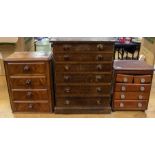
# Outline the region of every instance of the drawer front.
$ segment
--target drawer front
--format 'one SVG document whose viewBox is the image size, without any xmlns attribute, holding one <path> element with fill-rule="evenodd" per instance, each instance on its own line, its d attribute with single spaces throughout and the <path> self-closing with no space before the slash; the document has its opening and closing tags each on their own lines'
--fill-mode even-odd
<svg viewBox="0 0 155 155">
<path fill-rule="evenodd" d="M 131 75 L 117 74 L 116 77 L 116 82 L 127 83 L 132 83 L 133 81 L 133 76 Z"/>
<path fill-rule="evenodd" d="M 114 97 L 114 99 L 119 100 L 145 100 L 149 99 L 149 92 L 115 92 Z"/>
<path fill-rule="evenodd" d="M 108 106 L 110 102 L 110 97 L 104 98 L 100 97 L 92 98 L 88 97 L 90 98 L 83 98 L 73 97 L 75 98 L 71 97 L 67 97 L 63 98 L 59 97 L 60 98 L 56 98 L 56 106 L 63 107 L 73 107 L 71 106 L 75 107 L 78 106 L 76 107 L 81 106 L 83 107 L 88 106 Z"/>
<path fill-rule="evenodd" d="M 16 103 L 17 102 L 13 102 L 14 112 L 49 112 L 51 111 L 50 106 L 48 102 L 38 102 L 34 103 L 33 101 L 33 103 L 25 102 L 24 103 L 20 102 Z"/>
<path fill-rule="evenodd" d="M 111 73 L 103 74 L 83 74 L 85 73 L 81 74 L 73 74 L 67 73 L 69 74 L 65 73 L 67 74 L 63 73 L 56 73 L 55 78 L 56 82 L 59 83 L 83 83 L 87 82 L 92 83 L 101 83 L 105 82 L 103 83 L 111 82 L 112 78 L 112 74 Z"/>
<path fill-rule="evenodd" d="M 150 92 L 151 88 L 151 84 L 128 84 L 120 83 L 116 83 L 115 90 L 117 92 L 127 92 L 125 91 L 132 92 Z"/>
<path fill-rule="evenodd" d="M 48 91 L 46 90 L 21 90 L 23 91 L 19 90 L 21 91 L 17 90 L 13 90 L 12 92 L 13 100 L 16 101 L 23 101 L 30 100 L 28 101 L 37 100 L 48 100 Z"/>
<path fill-rule="evenodd" d="M 61 85 L 57 85 L 56 88 L 56 96 L 67 96 L 74 95 L 78 96 L 82 95 L 86 96 L 90 95 L 88 96 L 97 96 L 97 95 L 101 96 L 107 94 L 109 94 L 111 90 L 111 84 L 106 84 L 104 85 L 94 85 L 96 86 L 88 85 L 82 85 L 84 86 L 80 85 L 82 86 L 78 85 L 67 85 L 69 86 L 65 85 L 67 86 Z"/>
<path fill-rule="evenodd" d="M 152 79 L 152 76 L 150 75 L 144 75 L 140 76 L 134 76 L 134 83 L 139 83 L 137 84 L 142 83 L 140 84 L 147 83 L 151 83 Z"/>
<path fill-rule="evenodd" d="M 85 53 L 87 52 L 78 53 L 80 52 L 76 53 L 69 53 L 63 52 L 65 53 L 55 53 L 54 55 L 54 59 L 58 62 L 66 61 L 67 62 L 72 62 L 76 61 L 74 62 L 79 61 L 77 62 L 81 61 L 79 62 L 86 61 L 94 61 L 99 62 L 108 61 L 112 61 L 113 59 L 113 52 L 97 53 L 99 52 L 89 53 L 91 52 L 87 53 L 89 52 Z"/>
<path fill-rule="evenodd" d="M 46 64 L 47 63 L 40 63 L 42 62 L 38 63 L 37 62 L 33 63 L 30 63 L 26 62 L 24 63 L 10 63 L 6 64 L 8 65 L 8 71 L 10 75 L 21 75 L 36 74 L 46 74 L 46 69 L 47 71 Z"/>
<path fill-rule="evenodd" d="M 106 63 L 102 64 L 104 63 L 100 64 L 102 63 L 96 64 L 98 63 L 94 64 L 56 64 L 55 68 L 56 72 L 96 72 L 111 71 L 112 69 L 112 63 L 110 62 L 108 63 Z"/>
<path fill-rule="evenodd" d="M 65 51 L 66 52 L 82 51 L 103 51 L 101 52 L 108 51 L 113 51 L 113 47 L 112 43 L 102 43 L 100 42 L 96 43 L 92 43 L 92 41 L 89 45 L 89 43 L 71 43 L 73 44 L 69 43 L 58 43 L 53 45 L 53 51 L 56 52 L 60 52 L 60 53 Z"/>
<path fill-rule="evenodd" d="M 115 110 L 143 110 L 147 109 L 148 103 L 148 101 L 146 100 L 137 100 L 139 101 L 135 100 L 128 100 L 126 101 L 116 100 L 115 99 L 114 104 L 113 106 Z"/>
<path fill-rule="evenodd" d="M 45 89 L 49 86 L 47 86 L 47 81 L 45 76 L 37 77 L 28 76 L 30 77 L 25 77 L 19 76 L 21 77 L 10 77 L 10 84 L 12 89 Z"/>
</svg>

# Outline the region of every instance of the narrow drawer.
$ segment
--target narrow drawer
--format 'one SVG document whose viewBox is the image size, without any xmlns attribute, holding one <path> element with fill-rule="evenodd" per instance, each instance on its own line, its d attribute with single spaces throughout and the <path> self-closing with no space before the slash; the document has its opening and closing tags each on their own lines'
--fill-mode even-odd
<svg viewBox="0 0 155 155">
<path fill-rule="evenodd" d="M 149 94 L 151 93 L 147 92 L 115 92 L 114 97 L 114 99 L 119 100 L 145 100 L 149 99 Z"/>
<path fill-rule="evenodd" d="M 116 83 L 115 90 L 117 92 L 127 92 L 125 91 L 130 92 L 150 92 L 151 88 L 151 84 L 132 84 L 120 83 Z"/>
<path fill-rule="evenodd" d="M 86 52 L 78 53 L 80 52 L 69 53 L 65 52 L 63 53 L 55 53 L 54 56 L 54 60 L 55 58 L 56 62 L 60 62 L 64 61 L 69 62 L 75 62 L 73 61 L 77 62 L 76 61 L 80 62 L 85 61 L 83 62 L 88 61 L 100 62 L 107 61 L 112 61 L 113 59 L 113 52 L 107 52 L 103 53 L 99 52 L 91 52 L 93 53 L 89 52 L 90 53 Z"/>
<path fill-rule="evenodd" d="M 115 100 L 113 105 L 113 109 L 116 110 L 146 110 L 148 105 L 148 101 L 146 100 L 126 100 L 128 101 Z"/>
<path fill-rule="evenodd" d="M 50 112 L 51 110 L 51 108 L 48 102 L 36 102 L 32 101 L 34 102 L 13 102 L 14 112 Z"/>
<path fill-rule="evenodd" d="M 147 83 L 151 83 L 152 79 L 152 76 L 150 75 L 144 75 L 140 76 L 134 76 L 134 83 L 139 83 L 137 84 L 142 83 L 140 84 Z"/>
<path fill-rule="evenodd" d="M 76 73 L 78 74 L 68 73 L 69 74 L 65 73 L 56 73 L 55 78 L 56 82 L 59 83 L 86 83 L 84 82 L 93 83 L 107 83 L 112 81 L 112 75 L 109 71 L 109 73 L 97 74 L 88 74 L 84 73 L 80 74 Z"/>
<path fill-rule="evenodd" d="M 90 95 L 88 96 L 99 96 L 97 95 L 101 96 L 107 94 L 109 94 L 111 90 L 111 84 L 101 84 L 103 85 L 99 84 L 101 85 L 57 85 L 56 88 L 56 96 L 71 96 L 69 95 L 73 96 L 72 95 L 80 96 L 81 95 L 86 96 Z"/>
<path fill-rule="evenodd" d="M 33 100 L 48 100 L 48 91 L 46 90 L 12 90 L 12 94 L 14 102 L 15 101 L 23 101 L 30 100 L 28 101 Z"/>
<path fill-rule="evenodd" d="M 7 64 L 8 68 L 8 71 L 10 75 L 21 75 L 36 74 L 45 74 L 47 70 L 46 65 L 46 63 L 40 62 L 31 63 L 29 62 L 25 62 L 23 63 L 9 63 Z"/>
<path fill-rule="evenodd" d="M 65 107 L 73 107 L 71 106 L 75 107 L 78 106 L 76 107 L 80 106 L 84 107 L 89 106 L 104 106 L 102 107 L 109 105 L 110 103 L 110 97 L 104 98 L 99 97 L 93 98 L 89 98 L 91 97 L 87 98 L 74 97 L 67 97 L 63 98 L 60 97 L 56 98 L 56 106 Z"/>
<path fill-rule="evenodd" d="M 93 64 L 95 63 L 83 64 L 59 64 L 57 63 L 55 67 L 56 72 L 96 72 L 111 71 L 112 69 L 112 62 L 107 62 L 105 63 L 97 63 Z"/>
<path fill-rule="evenodd" d="M 116 82 L 127 83 L 132 83 L 133 81 L 133 76 L 132 75 L 118 74 L 116 76 Z"/>
<path fill-rule="evenodd" d="M 113 43 L 104 43 L 100 42 L 96 43 L 90 42 L 92 43 L 57 43 L 53 44 L 53 49 L 54 53 L 56 52 L 60 52 L 60 53 L 65 51 L 69 52 L 82 51 L 103 51 L 101 52 L 108 51 L 113 51 Z"/>
<path fill-rule="evenodd" d="M 12 76 L 14 77 L 10 77 L 10 84 L 12 89 L 46 89 L 47 87 L 47 80 L 45 76 L 39 76 L 41 77 L 37 76 L 26 76 L 28 77 L 22 76 L 18 77 L 16 76 Z"/>
</svg>

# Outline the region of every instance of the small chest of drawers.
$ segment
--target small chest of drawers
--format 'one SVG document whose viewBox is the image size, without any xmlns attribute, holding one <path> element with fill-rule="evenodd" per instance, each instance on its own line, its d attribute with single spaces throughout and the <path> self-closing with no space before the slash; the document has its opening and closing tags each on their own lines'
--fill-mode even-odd
<svg viewBox="0 0 155 155">
<path fill-rule="evenodd" d="M 133 60 L 116 60 L 114 63 L 114 79 L 115 77 L 114 84 L 114 89 L 113 102 L 112 106 L 113 110 L 141 110 L 143 111 L 147 109 L 148 105 L 151 87 L 153 72 L 153 67 L 147 64 L 143 61 Z"/>
<path fill-rule="evenodd" d="M 52 57 L 51 53 L 43 52 L 15 52 L 7 58 L 6 58 L 4 62 L 5 66 L 6 74 L 7 81 L 11 105 L 13 112 L 52 112 L 53 106 L 53 93 L 52 78 L 51 74 L 52 70 L 51 64 L 52 65 L 51 59 Z"/>
</svg>

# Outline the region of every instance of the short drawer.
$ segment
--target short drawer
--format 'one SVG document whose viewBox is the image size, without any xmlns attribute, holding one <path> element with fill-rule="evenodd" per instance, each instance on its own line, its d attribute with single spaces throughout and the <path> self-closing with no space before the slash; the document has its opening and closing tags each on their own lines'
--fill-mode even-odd
<svg viewBox="0 0 155 155">
<path fill-rule="evenodd" d="M 33 100 L 48 100 L 48 91 L 46 90 L 12 90 L 12 94 L 14 102 L 15 101 L 23 101 L 30 100 L 28 101 Z"/>
<path fill-rule="evenodd" d="M 10 75 L 21 75 L 36 74 L 45 74 L 47 70 L 46 65 L 46 63 L 38 62 L 33 63 L 27 62 L 23 62 L 25 63 L 8 63 L 7 65 L 8 71 Z"/>
<path fill-rule="evenodd" d="M 60 52 L 60 53 L 65 51 L 68 52 L 83 51 L 103 51 L 101 52 L 108 51 L 113 51 L 113 43 L 104 43 L 100 42 L 96 43 L 90 42 L 92 43 L 57 43 L 53 44 L 53 49 L 54 53 L 56 52 Z"/>
<path fill-rule="evenodd" d="M 96 72 L 111 71 L 112 69 L 112 62 L 108 62 L 104 63 L 99 63 L 93 64 L 95 63 L 83 64 L 59 64 L 57 63 L 55 67 L 55 71 L 58 72 Z"/>
<path fill-rule="evenodd" d="M 34 102 L 13 102 L 13 107 L 14 107 L 13 111 L 16 112 L 50 112 L 51 110 L 51 108 L 48 102 L 36 102 L 32 101 Z"/>
<path fill-rule="evenodd" d="M 45 76 L 39 76 L 41 77 L 35 76 L 36 77 L 32 76 L 26 76 L 28 77 L 23 76 L 17 77 L 18 76 L 14 77 L 10 77 L 10 84 L 12 89 L 46 89 L 48 87 L 47 84 L 47 80 Z"/>
<path fill-rule="evenodd" d="M 148 105 L 148 101 L 146 100 L 126 100 L 128 101 L 115 100 L 113 105 L 113 109 L 116 110 L 146 110 Z"/>
<path fill-rule="evenodd" d="M 108 52 L 102 53 L 98 52 L 94 52 L 90 53 L 92 52 L 87 53 L 89 52 L 85 52 L 79 53 L 80 52 L 69 53 L 63 52 L 65 53 L 55 53 L 54 56 L 54 60 L 55 58 L 56 62 L 60 62 L 64 61 L 68 62 L 72 62 L 76 61 L 80 62 L 85 61 L 83 62 L 88 61 L 100 62 L 107 61 L 112 61 L 113 59 L 113 52 Z"/>
<path fill-rule="evenodd" d="M 127 83 L 132 83 L 133 81 L 133 76 L 132 75 L 118 74 L 116 76 L 116 82 Z"/>
<path fill-rule="evenodd" d="M 71 97 L 64 97 L 66 98 L 57 97 L 56 100 L 56 106 L 63 107 L 70 107 L 74 106 L 72 107 L 78 106 L 76 107 L 80 106 L 84 107 L 89 106 L 104 106 L 102 107 L 109 105 L 110 103 L 110 97 L 104 98 L 99 97 L 93 98 L 91 97 L 87 98 L 73 97 L 75 98 Z"/>
<path fill-rule="evenodd" d="M 117 92 L 127 92 L 125 91 L 132 92 L 150 92 L 151 88 L 151 84 L 132 84 L 120 83 L 116 83 L 115 90 Z"/>
<path fill-rule="evenodd" d="M 68 74 L 66 73 L 56 73 L 55 78 L 56 82 L 59 83 L 83 83 L 87 82 L 92 83 L 101 83 L 105 82 L 103 83 L 111 82 L 112 80 L 112 73 L 108 72 L 110 73 L 94 74 L 90 74 L 82 73 L 83 74 L 76 73 L 78 74 L 74 73 L 76 74 L 71 73 L 73 74 L 69 73 Z"/>
<path fill-rule="evenodd" d="M 137 84 L 142 83 L 140 84 L 147 83 L 151 83 L 152 79 L 152 76 L 150 75 L 144 75 L 140 76 L 136 75 L 135 77 L 134 75 L 134 83 L 139 83 Z"/>
<path fill-rule="evenodd" d="M 72 95 L 80 96 L 81 95 L 86 96 L 90 95 L 88 96 L 99 96 L 97 95 L 101 96 L 105 94 L 109 94 L 111 90 L 111 84 L 107 84 L 93 85 L 68 85 L 64 84 L 66 85 L 57 85 L 56 88 L 56 96 L 71 96 L 69 95 L 73 96 Z"/>
<path fill-rule="evenodd" d="M 145 100 L 149 99 L 149 94 L 151 93 L 147 92 L 115 92 L 114 97 L 114 99 L 119 100 Z"/>
</svg>

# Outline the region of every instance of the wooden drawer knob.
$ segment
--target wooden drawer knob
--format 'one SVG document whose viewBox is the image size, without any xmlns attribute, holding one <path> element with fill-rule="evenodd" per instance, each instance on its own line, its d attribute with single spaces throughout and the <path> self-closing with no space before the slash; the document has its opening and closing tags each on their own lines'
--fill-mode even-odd
<svg viewBox="0 0 155 155">
<path fill-rule="evenodd" d="M 96 102 L 99 106 L 101 104 L 101 100 L 97 100 Z"/>
<path fill-rule="evenodd" d="M 98 71 L 101 71 L 102 69 L 102 65 L 97 65 L 97 67 L 96 67 Z"/>
<path fill-rule="evenodd" d="M 125 95 L 123 94 L 121 94 L 121 99 L 125 99 Z"/>
<path fill-rule="evenodd" d="M 71 89 L 69 88 L 65 88 L 64 92 L 69 93 L 70 93 Z"/>
<path fill-rule="evenodd" d="M 96 75 L 96 81 L 98 81 L 102 80 L 102 76 L 100 75 Z"/>
<path fill-rule="evenodd" d="M 97 49 L 101 51 L 102 50 L 104 49 L 104 45 L 102 44 L 98 44 L 97 47 Z"/>
<path fill-rule="evenodd" d="M 96 90 L 98 92 L 102 92 L 102 88 L 101 87 L 97 87 Z"/>
<path fill-rule="evenodd" d="M 69 69 L 70 69 L 68 65 L 64 65 L 66 66 L 64 67 L 67 72 Z"/>
<path fill-rule="evenodd" d="M 120 105 L 121 108 L 124 107 L 124 103 L 121 102 Z"/>
<path fill-rule="evenodd" d="M 33 108 L 33 105 L 32 104 L 28 104 L 28 108 L 31 109 Z"/>
<path fill-rule="evenodd" d="M 101 61 L 103 58 L 103 56 L 101 55 L 97 55 L 96 58 L 96 60 Z"/>
<path fill-rule="evenodd" d="M 70 76 L 64 76 L 64 80 L 67 81 L 71 80 L 70 79 Z"/>
<path fill-rule="evenodd" d="M 123 85 L 121 88 L 122 91 L 125 91 L 126 89 L 125 85 L 124 87 Z"/>
<path fill-rule="evenodd" d="M 70 103 L 70 101 L 69 100 L 65 100 L 65 105 L 69 105 Z"/>
<path fill-rule="evenodd" d="M 140 91 L 144 91 L 145 89 L 144 85 L 143 87 L 142 85 L 140 88 Z"/>
<path fill-rule="evenodd" d="M 27 65 L 25 65 L 23 69 L 26 73 L 27 72 L 30 70 L 30 67 Z"/>
<path fill-rule="evenodd" d="M 25 84 L 28 86 L 30 86 L 32 83 L 32 81 L 30 80 L 26 80 Z"/>
<path fill-rule="evenodd" d="M 128 82 L 128 78 L 126 77 L 124 77 L 123 80 L 123 82 Z"/>
<path fill-rule="evenodd" d="M 143 99 L 143 96 L 141 95 L 140 94 L 138 98 L 141 100 Z"/>
<path fill-rule="evenodd" d="M 141 83 L 145 83 L 145 78 L 141 78 Z"/>
<path fill-rule="evenodd" d="M 138 107 L 141 108 L 143 106 L 142 103 L 138 103 Z"/>
<path fill-rule="evenodd" d="M 69 45 L 64 45 L 63 47 L 64 51 L 70 50 L 71 48 L 71 46 Z"/>
<path fill-rule="evenodd" d="M 32 92 L 27 92 L 26 96 L 29 98 L 33 97 L 32 96 Z"/>
<path fill-rule="evenodd" d="M 64 60 L 69 60 L 70 56 L 69 58 L 69 55 L 65 54 L 67 55 L 64 55 Z"/>
</svg>

